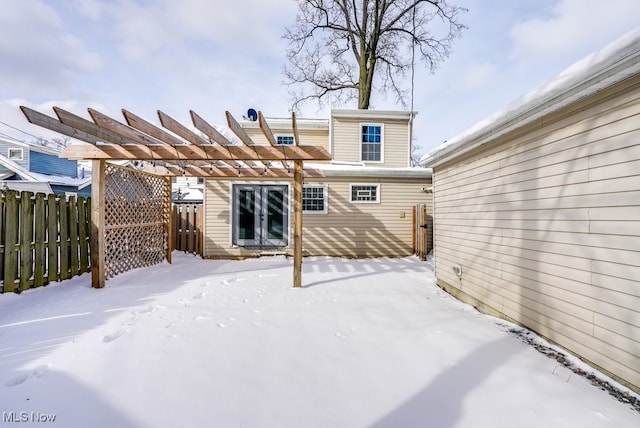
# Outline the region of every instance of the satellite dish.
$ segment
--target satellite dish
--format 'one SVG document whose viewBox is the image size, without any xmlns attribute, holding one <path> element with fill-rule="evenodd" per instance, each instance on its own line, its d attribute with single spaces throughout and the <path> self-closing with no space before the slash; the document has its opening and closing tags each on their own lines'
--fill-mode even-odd
<svg viewBox="0 0 640 428">
<path fill-rule="evenodd" d="M 258 115 L 255 109 L 251 108 L 247 110 L 247 116 L 250 121 L 256 121 L 258 117 Z"/>
</svg>

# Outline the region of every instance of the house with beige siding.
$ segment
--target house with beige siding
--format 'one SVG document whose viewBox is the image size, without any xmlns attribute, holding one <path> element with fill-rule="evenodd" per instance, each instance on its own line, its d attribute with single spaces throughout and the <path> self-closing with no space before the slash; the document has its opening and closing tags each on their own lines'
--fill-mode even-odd
<svg viewBox="0 0 640 428">
<path fill-rule="evenodd" d="M 425 191 L 431 181 L 430 169 L 411 167 L 411 124 L 413 113 L 404 111 L 332 110 L 329 119 L 296 119 L 297 131 L 302 144 L 324 146 L 332 155 L 333 160 L 325 163 L 305 163 L 303 168 L 321 172 L 303 179 L 303 254 L 351 257 L 407 256 L 414 253 L 414 206 L 425 203 L 431 208 L 431 195 Z M 292 202 L 293 184 L 292 176 L 287 179 L 254 177 L 231 179 L 206 179 L 204 185 L 205 215 L 203 229 L 204 243 L 203 256 L 207 258 L 250 257 L 277 252 L 290 254 L 292 245 Z M 267 122 L 278 144 L 289 145 L 295 143 L 291 119 L 266 118 Z M 257 121 L 245 120 L 239 124 L 256 144 L 269 145 Z"/>
<path fill-rule="evenodd" d="M 535 89 L 496 114 L 424 156 L 420 163 L 433 169 L 435 273 L 437 284 L 456 296 L 481 308 L 527 327 L 556 343 L 635 390 L 640 392 L 640 33 L 639 29 L 623 37 L 571 67 L 557 77 Z"/>
</svg>

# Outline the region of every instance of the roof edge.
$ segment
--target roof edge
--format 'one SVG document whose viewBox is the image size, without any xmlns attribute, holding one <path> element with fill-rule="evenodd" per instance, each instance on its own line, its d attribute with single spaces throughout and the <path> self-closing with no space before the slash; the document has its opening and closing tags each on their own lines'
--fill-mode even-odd
<svg viewBox="0 0 640 428">
<path fill-rule="evenodd" d="M 424 155 L 419 162 L 423 166 L 434 167 L 461 155 L 465 154 L 499 137 L 529 124 L 540 118 L 616 84 L 628 78 L 640 73 L 640 28 L 628 33 L 569 67 L 555 77 L 538 86 L 512 102 L 505 108 L 498 111 Z"/>
</svg>

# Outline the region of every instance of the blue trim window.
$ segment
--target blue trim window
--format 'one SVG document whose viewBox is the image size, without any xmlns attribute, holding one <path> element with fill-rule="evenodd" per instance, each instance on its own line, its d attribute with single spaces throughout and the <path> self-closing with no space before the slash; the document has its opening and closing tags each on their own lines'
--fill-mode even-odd
<svg viewBox="0 0 640 428">
<path fill-rule="evenodd" d="M 279 145 L 294 145 L 294 136 L 292 135 L 277 135 L 276 138 L 276 144 Z"/>
<path fill-rule="evenodd" d="M 365 125 L 361 125 L 361 161 L 382 161 L 382 125 L 371 125 L 367 124 Z"/>
</svg>

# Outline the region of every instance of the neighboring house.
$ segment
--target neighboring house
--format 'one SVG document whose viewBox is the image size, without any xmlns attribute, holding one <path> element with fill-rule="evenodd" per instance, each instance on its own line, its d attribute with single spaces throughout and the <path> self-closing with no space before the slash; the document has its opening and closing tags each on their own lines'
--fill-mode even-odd
<svg viewBox="0 0 640 428">
<path fill-rule="evenodd" d="M 204 182 L 204 177 L 180 176 L 174 176 L 172 179 L 172 201 L 175 203 L 203 203 Z"/>
<path fill-rule="evenodd" d="M 325 174 L 323 178 L 305 178 L 303 190 L 303 251 L 305 255 L 323 255 L 353 257 L 404 256 L 413 254 L 413 207 L 419 203 L 431 205 L 431 195 L 424 191 L 431 183 L 431 169 L 410 167 L 412 112 L 361 110 L 332 110 L 330 120 L 297 119 L 297 129 L 302 144 L 325 146 L 333 156 L 333 161 L 325 163 L 304 163 L 304 167 L 320 170 Z M 293 179 L 265 179 L 257 178 L 220 179 L 205 180 L 204 257 L 243 257 L 261 255 L 263 250 L 291 251 Z M 279 145 L 295 144 L 291 119 L 266 119 Z M 240 124 L 256 144 L 269 144 L 260 129 L 257 122 L 246 121 Z"/>
<path fill-rule="evenodd" d="M 530 328 L 605 371 L 636 391 L 640 392 L 640 30 L 636 30 L 583 60 L 515 102 L 506 109 L 426 155 L 420 163 L 434 170 L 434 214 L 435 274 L 439 285 L 461 299 Z"/>
<path fill-rule="evenodd" d="M 71 194 L 79 196 L 91 196 L 91 180 L 90 169 L 74 160 L 58 158 L 59 151 L 42 146 L 0 137 L 0 178 L 3 188 L 15 190 L 27 190 L 58 194 Z"/>
</svg>

